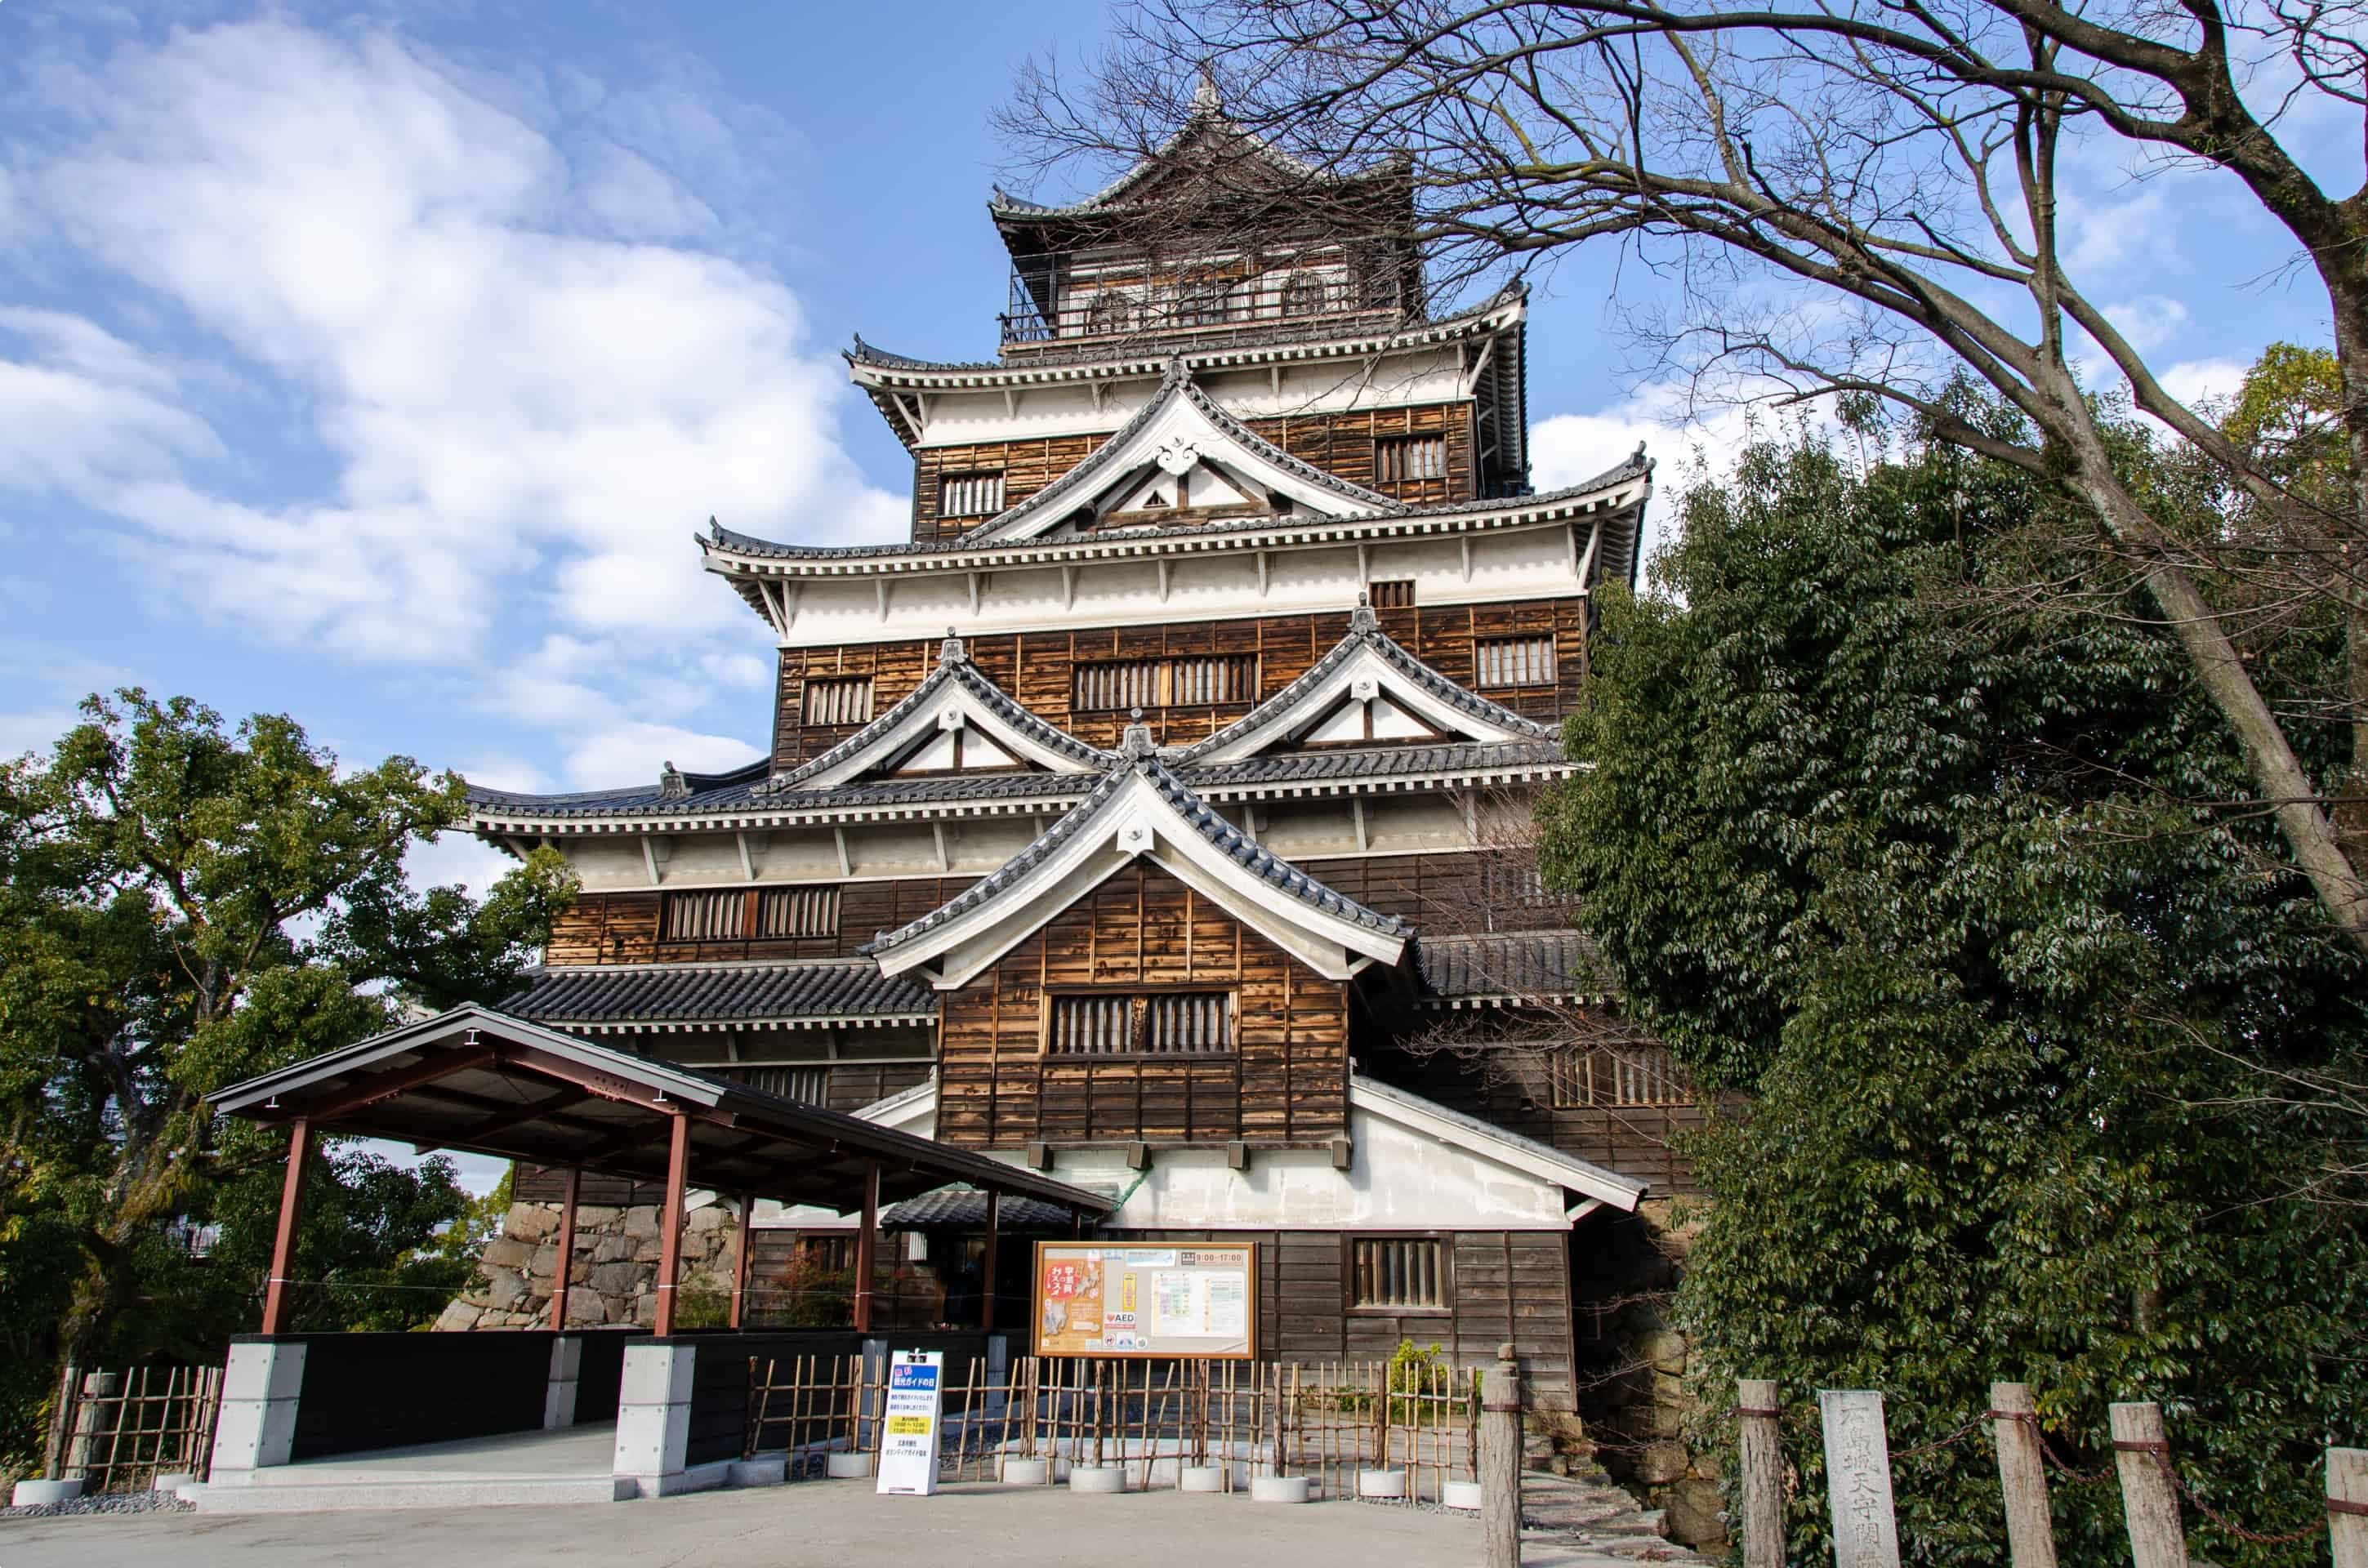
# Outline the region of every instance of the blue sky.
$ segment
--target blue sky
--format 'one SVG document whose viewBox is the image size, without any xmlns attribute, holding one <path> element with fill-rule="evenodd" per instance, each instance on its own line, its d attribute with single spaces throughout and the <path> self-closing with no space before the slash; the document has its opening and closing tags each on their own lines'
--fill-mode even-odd
<svg viewBox="0 0 2368 1568">
<path fill-rule="evenodd" d="M 5 3 L 0 12 L 0 751 L 52 737 L 84 691 L 124 683 L 195 695 L 230 714 L 285 710 L 352 760 L 400 751 L 505 787 L 584 787 L 748 759 L 768 726 L 771 656 L 759 622 L 700 566 L 689 535 L 710 515 L 772 537 L 838 541 L 889 537 L 903 522 L 908 462 L 837 358 L 851 332 L 902 351 L 953 358 L 991 355 L 1005 268 L 982 202 L 1006 163 L 987 121 L 1023 54 L 1090 43 L 1106 14 L 1095 0 L 993 6 L 430 5 L 399 10 Z M 2072 220 L 2083 278 L 2144 332 L 2178 388 L 2226 387 L 2268 339 L 2326 340 L 2322 302 L 2308 286 L 2248 287 L 2289 254 L 2243 198 L 2203 176 L 2132 177 L 2100 159 Z M 1563 265 L 1536 303 L 1531 403 L 1542 484 L 1594 472 L 1646 436 L 1664 457 L 1735 431 L 1672 428 L 1673 388 L 1626 379 L 1609 291 L 1645 284 L 1604 253 Z M 484 852 L 448 841 L 420 869 L 483 884 Z"/>
</svg>

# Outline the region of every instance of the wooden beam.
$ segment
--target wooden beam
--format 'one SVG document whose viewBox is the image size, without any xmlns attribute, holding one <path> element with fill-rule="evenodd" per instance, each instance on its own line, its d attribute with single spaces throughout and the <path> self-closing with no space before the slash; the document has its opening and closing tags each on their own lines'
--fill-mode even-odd
<svg viewBox="0 0 2368 1568">
<path fill-rule="evenodd" d="M 745 1297 L 746 1292 L 753 1230 L 753 1195 L 746 1192 L 740 1195 L 734 1278 L 729 1312 L 728 1326 L 736 1331 L 743 1327 Z"/>
<path fill-rule="evenodd" d="M 655 851 L 655 835 L 644 833 L 640 837 L 647 881 L 652 887 L 660 885 L 661 878 Z"/>
<path fill-rule="evenodd" d="M 487 1119 L 451 1136 L 454 1145 L 464 1145 L 535 1120 L 592 1097 L 590 1090 L 575 1085 L 570 1085 L 544 1098 Z"/>
<path fill-rule="evenodd" d="M 564 1185 L 562 1210 L 555 1245 L 554 1274 L 550 1303 L 550 1330 L 555 1333 L 564 1331 L 581 1180 L 581 1167 L 571 1165 L 566 1172 Z"/>
<path fill-rule="evenodd" d="M 656 1286 L 657 1298 L 653 1332 L 660 1337 L 672 1334 L 680 1270 L 680 1238 L 685 1201 L 689 1119 L 678 1110 L 668 1116 L 670 1140 L 665 1203 L 661 1219 L 661 1251 Z"/>
<path fill-rule="evenodd" d="M 999 1189 L 990 1188 L 987 1193 L 986 1221 L 982 1265 L 981 1332 L 990 1334 L 995 1330 L 997 1254 L 1001 1195 Z"/>
<path fill-rule="evenodd" d="M 854 1328 L 859 1335 L 869 1334 L 871 1325 L 880 1187 L 880 1168 L 877 1161 L 866 1161 L 861 1217 L 857 1241 L 853 1304 Z"/>
<path fill-rule="evenodd" d="M 302 1118 L 319 1123 L 388 1099 L 440 1078 L 488 1065 L 496 1059 L 492 1047 L 477 1047 L 455 1054 L 431 1053 L 405 1068 L 375 1075 L 336 1098 L 306 1105 L 298 1114 Z"/>
<path fill-rule="evenodd" d="M 313 1128 L 310 1119 L 301 1116 L 291 1123 L 282 1193 L 268 1274 L 260 1331 L 267 1335 L 286 1332 L 287 1287 L 290 1284 L 295 1238 L 301 1219 L 305 1182 L 313 1152 Z"/>
<path fill-rule="evenodd" d="M 752 882 L 757 880 L 746 831 L 734 831 L 734 837 L 745 879 Z"/>
<path fill-rule="evenodd" d="M 842 877 L 852 877 L 851 863 L 844 826 L 833 825 L 832 834 L 839 868 Z"/>
</svg>

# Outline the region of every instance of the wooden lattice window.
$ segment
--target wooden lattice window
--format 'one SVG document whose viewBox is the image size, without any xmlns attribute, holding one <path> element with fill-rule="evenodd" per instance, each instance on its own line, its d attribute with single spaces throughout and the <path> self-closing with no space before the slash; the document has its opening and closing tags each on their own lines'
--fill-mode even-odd
<svg viewBox="0 0 2368 1568">
<path fill-rule="evenodd" d="M 1322 278 L 1310 274 L 1296 274 L 1289 280 L 1282 293 L 1281 311 L 1285 316 L 1304 316 L 1323 313 L 1326 308 L 1327 290 Z"/>
<path fill-rule="evenodd" d="M 1255 700 L 1257 694 L 1257 661 L 1252 655 L 1215 655 L 1081 663 L 1075 670 L 1075 706 L 1080 710 L 1107 710 L 1143 708 L 1203 706 Z"/>
<path fill-rule="evenodd" d="M 694 943 L 835 936 L 838 928 L 838 889 L 834 886 L 803 886 L 756 890 L 734 889 L 668 892 L 661 897 L 660 942 Z"/>
<path fill-rule="evenodd" d="M 663 894 L 660 941 L 680 943 L 739 939 L 745 933 L 747 899 L 744 889 L 671 892 Z"/>
<path fill-rule="evenodd" d="M 1369 604 L 1376 609 L 1410 608 L 1416 605 L 1416 585 L 1413 579 L 1375 580 L 1368 585 Z"/>
<path fill-rule="evenodd" d="M 1554 683 L 1554 640 L 1551 633 L 1511 637 L 1477 639 L 1474 642 L 1474 665 L 1477 687 L 1485 689 L 1531 687 L 1552 687 Z"/>
<path fill-rule="evenodd" d="M 1351 1240 L 1351 1307 L 1401 1310 L 1444 1308 L 1447 1304 L 1441 1243 L 1434 1238 L 1356 1238 Z"/>
<path fill-rule="evenodd" d="M 1228 320 L 1231 287 L 1224 279 L 1201 279 L 1187 283 L 1180 290 L 1176 307 L 1178 324 L 1188 327 L 1223 324 Z"/>
<path fill-rule="evenodd" d="M 1376 438 L 1375 445 L 1375 477 L 1378 483 L 1388 484 L 1445 479 L 1447 475 L 1447 449 L 1444 435 L 1422 435 Z"/>
<path fill-rule="evenodd" d="M 808 725 L 838 725 L 868 722 L 872 715 L 872 682 L 870 676 L 808 678 L 803 687 L 803 722 Z"/>
<path fill-rule="evenodd" d="M 797 1252 L 814 1267 L 828 1272 L 844 1272 L 853 1269 L 857 1240 L 853 1234 L 803 1234 L 796 1240 Z"/>
<path fill-rule="evenodd" d="M 939 482 L 939 517 L 949 517 L 994 516 L 1004 509 L 1005 476 L 1001 471 L 945 475 Z"/>
<path fill-rule="evenodd" d="M 839 922 L 839 890 L 834 886 L 803 886 L 758 890 L 755 935 L 763 940 L 837 935 Z"/>
<path fill-rule="evenodd" d="M 736 1076 L 746 1086 L 806 1104 L 821 1105 L 825 1101 L 828 1069 L 820 1066 L 802 1065 L 746 1067 L 736 1070 Z"/>
<path fill-rule="evenodd" d="M 1643 1046 L 1597 1049 L 1555 1055 L 1548 1059 L 1548 1078 L 1554 1106 L 1564 1108 L 1670 1107 L 1692 1104 L 1693 1090 L 1665 1048 Z"/>
<path fill-rule="evenodd" d="M 1235 1050 L 1233 994 L 1221 991 L 1168 991 L 1140 993 L 1098 991 L 1049 996 L 1045 1050 L 1049 1055 L 1077 1057 L 1132 1055 L 1178 1056 L 1224 1054 Z"/>
</svg>

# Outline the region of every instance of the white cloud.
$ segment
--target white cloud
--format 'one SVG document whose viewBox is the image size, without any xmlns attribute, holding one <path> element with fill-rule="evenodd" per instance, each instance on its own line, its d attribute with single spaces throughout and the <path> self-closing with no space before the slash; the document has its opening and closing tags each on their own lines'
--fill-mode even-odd
<svg viewBox="0 0 2368 1568">
<path fill-rule="evenodd" d="M 580 789 L 641 782 L 656 783 L 660 762 L 670 761 L 687 772 L 720 772 L 741 767 L 765 755 L 759 747 L 734 737 L 700 733 L 668 724 L 630 721 L 591 733 L 568 753 L 564 766 L 569 780 Z"/>
<path fill-rule="evenodd" d="M 1590 415 L 1558 415 L 1536 423 L 1530 431 L 1533 483 L 1541 492 L 1579 483 L 1625 460 L 1641 441 L 1656 464 L 1656 500 L 1647 512 L 1642 559 L 1646 562 L 1670 539 L 1677 496 L 1699 475 L 1725 472 L 1765 417 L 1740 403 L 1697 408 L 1690 404 L 1680 382 L 1654 382 L 1636 388 L 1620 403 Z"/>
<path fill-rule="evenodd" d="M 756 623 L 701 571 L 689 535 L 711 513 L 756 532 L 841 543 L 892 536 L 905 506 L 864 481 L 838 441 L 837 411 L 856 406 L 835 360 L 813 348 L 796 296 L 712 240 L 724 223 L 686 171 L 732 195 L 750 179 L 731 124 L 677 81 L 615 92 L 584 75 L 489 79 L 384 33 L 335 35 L 260 20 L 120 45 L 93 62 L 63 55 L 32 74 L 40 129 L 17 162 L 16 200 L 78 259 L 131 284 L 92 313 L 192 329 L 315 449 L 284 463 L 216 401 L 198 396 L 169 357 L 81 316 L 0 309 L 0 487 L 65 493 L 120 523 L 153 593 L 251 638 L 403 666 L 503 664 L 495 648 L 554 622 L 598 684 L 542 687 L 542 721 L 608 723 L 607 739 L 579 748 L 608 758 L 632 733 L 711 738 L 645 722 L 665 701 L 710 699 L 678 675 L 719 655 L 736 677 Z M 666 631 L 668 667 L 645 653 L 651 631 Z M 327 474 L 274 491 L 256 475 Z M 628 777 L 654 770 L 655 752 L 632 756 Z"/>
<path fill-rule="evenodd" d="M 2234 358 L 2215 358 L 2176 362 L 2157 374 L 2157 380 L 2169 393 L 2192 409 L 2203 400 L 2232 399 L 2240 392 L 2249 366 Z"/>
<path fill-rule="evenodd" d="M 417 891 L 455 884 L 464 887 L 472 898 L 483 899 L 495 883 L 517 864 L 513 857 L 463 831 L 449 831 L 431 841 L 416 842 L 404 856 L 404 870 L 411 886 Z"/>
<path fill-rule="evenodd" d="M 2139 353 L 2149 353 L 2177 337 L 2190 321 L 2190 311 L 2183 302 L 2169 296 L 2151 294 L 2102 307 L 2102 314 Z"/>
</svg>

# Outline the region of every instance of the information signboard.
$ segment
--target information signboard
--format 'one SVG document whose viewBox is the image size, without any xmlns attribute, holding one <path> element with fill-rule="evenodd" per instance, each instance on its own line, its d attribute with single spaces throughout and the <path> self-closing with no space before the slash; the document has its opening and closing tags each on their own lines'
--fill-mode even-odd
<svg viewBox="0 0 2368 1568">
<path fill-rule="evenodd" d="M 929 1495 L 937 1490 L 943 1355 L 939 1352 L 905 1351 L 892 1356 L 883 1409 L 876 1494 Z"/>
<path fill-rule="evenodd" d="M 1257 1352 L 1257 1244 L 1118 1244 L 1103 1242 L 1039 1242 L 1035 1259 L 1033 1330 L 1034 1352 L 1041 1356 L 1253 1358 Z"/>
</svg>

